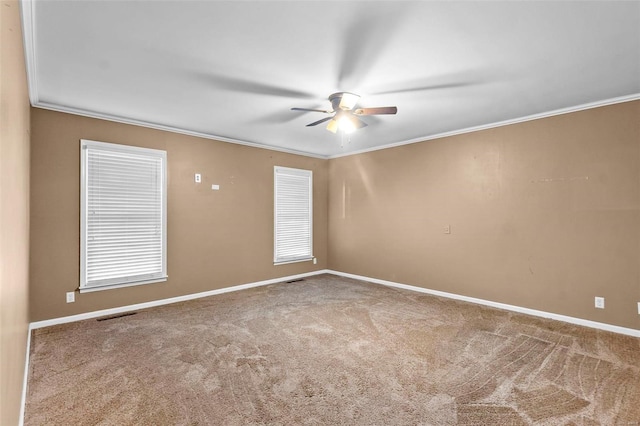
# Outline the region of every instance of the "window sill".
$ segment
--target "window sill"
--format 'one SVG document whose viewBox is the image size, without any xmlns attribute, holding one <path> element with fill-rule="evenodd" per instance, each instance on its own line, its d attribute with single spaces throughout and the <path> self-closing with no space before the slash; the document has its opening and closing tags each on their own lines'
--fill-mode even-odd
<svg viewBox="0 0 640 426">
<path fill-rule="evenodd" d="M 168 280 L 168 276 L 151 280 L 134 282 L 129 283 L 117 284 L 111 284 L 99 286 L 87 287 L 80 287 L 79 290 L 80 293 L 87 293 L 106 290 L 135 286 L 155 283 L 164 282 Z"/>
<path fill-rule="evenodd" d="M 303 262 L 311 261 L 315 258 L 312 256 L 311 257 L 298 259 L 293 260 L 281 261 L 274 261 L 274 266 L 276 265 L 280 265 L 287 264 Z"/>
</svg>

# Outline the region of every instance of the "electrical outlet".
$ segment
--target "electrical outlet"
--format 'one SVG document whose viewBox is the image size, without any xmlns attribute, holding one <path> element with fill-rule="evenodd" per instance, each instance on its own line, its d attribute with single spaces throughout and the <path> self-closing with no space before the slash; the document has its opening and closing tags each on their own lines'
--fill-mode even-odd
<svg viewBox="0 0 640 426">
<path fill-rule="evenodd" d="M 314 265 L 317 264 L 317 258 L 314 257 L 313 259 L 313 263 Z M 639 304 L 639 311 L 640 309 L 640 302 Z"/>
<path fill-rule="evenodd" d="M 637 303 L 638 307 L 638 313 L 640 316 L 640 302 Z"/>
<path fill-rule="evenodd" d="M 75 292 L 67 292 L 66 295 L 66 303 L 71 303 L 75 302 Z"/>
<path fill-rule="evenodd" d="M 195 173 L 195 182 L 197 183 L 201 183 L 201 174 L 197 173 L 196 175 Z"/>
<path fill-rule="evenodd" d="M 605 307 L 605 298 L 603 297 L 595 297 L 595 307 L 600 309 L 604 309 Z"/>
<path fill-rule="evenodd" d="M 444 234 L 451 234 L 451 227 L 450 225 L 446 225 L 444 229 Z"/>
</svg>

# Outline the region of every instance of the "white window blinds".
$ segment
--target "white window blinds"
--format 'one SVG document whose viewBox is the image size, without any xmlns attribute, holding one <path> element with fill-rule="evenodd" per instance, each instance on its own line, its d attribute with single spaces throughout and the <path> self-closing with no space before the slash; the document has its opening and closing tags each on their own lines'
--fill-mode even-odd
<svg viewBox="0 0 640 426">
<path fill-rule="evenodd" d="M 81 140 L 81 278 L 80 289 L 86 291 L 99 288 L 130 285 L 166 280 L 166 151 Z"/>
<path fill-rule="evenodd" d="M 313 258 L 312 223 L 312 171 L 275 166 L 274 171 L 275 219 L 274 240 L 274 263 L 284 263 L 309 260 Z"/>
</svg>

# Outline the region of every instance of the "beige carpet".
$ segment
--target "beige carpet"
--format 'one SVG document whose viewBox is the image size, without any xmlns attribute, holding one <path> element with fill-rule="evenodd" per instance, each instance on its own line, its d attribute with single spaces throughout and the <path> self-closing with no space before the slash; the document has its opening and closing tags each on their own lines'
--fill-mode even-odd
<svg viewBox="0 0 640 426">
<path fill-rule="evenodd" d="M 276 424 L 289 425 L 636 425 L 640 423 L 640 339 L 619 335 L 323 274 L 300 282 L 278 284 L 140 311 L 134 315 L 104 321 L 88 320 L 33 331 L 25 424 L 30 425 L 235 425 Z"/>
</svg>

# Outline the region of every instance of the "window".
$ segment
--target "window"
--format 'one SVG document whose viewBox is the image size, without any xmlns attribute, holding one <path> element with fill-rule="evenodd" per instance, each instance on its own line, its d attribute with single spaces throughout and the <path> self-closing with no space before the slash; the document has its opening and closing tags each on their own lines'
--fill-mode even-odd
<svg viewBox="0 0 640 426">
<path fill-rule="evenodd" d="M 278 264 L 310 260 L 313 258 L 312 223 L 312 171 L 274 166 L 274 192 L 275 216 L 274 243 L 274 263 Z"/>
<path fill-rule="evenodd" d="M 86 292 L 95 290 L 166 281 L 166 151 L 98 142 L 81 140 L 81 265 L 80 292 Z"/>
</svg>

